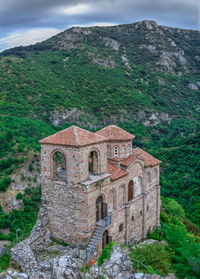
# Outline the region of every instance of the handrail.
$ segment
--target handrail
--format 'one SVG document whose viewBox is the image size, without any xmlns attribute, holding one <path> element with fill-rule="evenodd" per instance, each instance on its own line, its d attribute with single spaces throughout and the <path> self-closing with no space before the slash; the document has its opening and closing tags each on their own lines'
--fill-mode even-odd
<svg viewBox="0 0 200 279">
<path fill-rule="evenodd" d="M 110 225 L 112 224 L 112 213 L 109 213 L 104 219 L 100 220 L 101 222 L 99 223 L 99 227 L 100 227 L 102 231 L 100 235 L 102 236 L 100 237 L 99 235 L 99 240 L 102 237 L 104 229 L 105 228 Z M 86 248 L 86 259 L 88 260 L 93 254 L 95 250 L 98 243 L 97 241 L 96 246 L 90 248 Z M 91 237 L 90 242 L 92 238 L 93 237 Z"/>
</svg>

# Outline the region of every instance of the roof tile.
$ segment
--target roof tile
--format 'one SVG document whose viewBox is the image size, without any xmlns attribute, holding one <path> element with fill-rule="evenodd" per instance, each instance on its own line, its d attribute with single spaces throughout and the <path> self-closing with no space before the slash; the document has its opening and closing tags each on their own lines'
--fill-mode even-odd
<svg viewBox="0 0 200 279">
<path fill-rule="evenodd" d="M 117 141 L 124 140 L 122 141 L 132 140 L 136 137 L 123 129 L 115 125 L 110 125 L 96 132 L 97 135 L 103 136 L 107 138 L 109 140 Z"/>
<path fill-rule="evenodd" d="M 76 126 L 72 126 L 68 128 L 60 131 L 41 140 L 40 141 L 41 144 L 52 144 L 57 145 L 76 146 L 82 146 L 99 142 L 107 141 L 106 140 L 103 136 L 99 135 L 78 127 Z"/>
<path fill-rule="evenodd" d="M 108 162 L 108 173 L 112 174 L 111 175 L 111 178 L 113 181 L 123 177 L 127 175 L 129 173 L 125 171 L 119 168 L 118 168 L 110 162 Z"/>
<path fill-rule="evenodd" d="M 133 153 L 130 157 L 123 161 L 124 162 L 120 165 L 128 167 L 131 163 L 135 161 L 136 159 L 143 160 L 144 162 L 145 167 L 149 167 L 157 165 L 161 163 L 161 161 L 157 159 L 142 149 L 140 148 L 135 148 L 134 150 L 133 148 Z"/>
</svg>

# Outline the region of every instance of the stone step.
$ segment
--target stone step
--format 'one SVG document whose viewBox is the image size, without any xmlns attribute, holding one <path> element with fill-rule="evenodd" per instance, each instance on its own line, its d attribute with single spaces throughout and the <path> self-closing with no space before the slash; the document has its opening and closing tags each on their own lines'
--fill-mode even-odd
<svg viewBox="0 0 200 279">
<path fill-rule="evenodd" d="M 91 241 L 89 245 L 92 246 L 90 245 L 94 246 L 97 245 L 98 241 Z"/>
<path fill-rule="evenodd" d="M 92 239 L 100 239 L 101 237 L 101 235 L 96 235 L 92 236 Z"/>
<path fill-rule="evenodd" d="M 96 246 L 98 242 L 99 241 L 91 241 L 88 246 Z"/>
</svg>

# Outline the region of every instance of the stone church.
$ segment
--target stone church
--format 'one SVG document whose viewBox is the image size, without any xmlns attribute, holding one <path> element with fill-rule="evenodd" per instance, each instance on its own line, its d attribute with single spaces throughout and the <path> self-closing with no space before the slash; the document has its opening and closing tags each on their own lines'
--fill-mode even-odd
<svg viewBox="0 0 200 279">
<path fill-rule="evenodd" d="M 160 207 L 160 198 L 159 169 L 160 161 L 140 148 L 132 148 L 132 142 L 135 136 L 115 125 L 110 125 L 94 133 L 75 126 L 70 127 L 41 140 L 41 158 L 42 194 L 43 201 L 46 205 L 49 228 L 52 236 L 56 239 L 64 241 L 72 245 L 86 249 L 86 258 L 89 259 L 96 252 L 100 250 L 111 241 L 123 243 L 128 243 L 138 241 L 146 236 L 148 232 L 152 230 L 159 225 Z"/>
</svg>

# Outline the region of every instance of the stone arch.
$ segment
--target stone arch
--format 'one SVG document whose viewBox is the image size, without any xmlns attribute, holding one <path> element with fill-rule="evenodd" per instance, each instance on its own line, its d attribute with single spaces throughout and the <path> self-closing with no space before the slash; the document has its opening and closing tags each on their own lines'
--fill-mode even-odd
<svg viewBox="0 0 200 279">
<path fill-rule="evenodd" d="M 140 161 L 136 161 L 134 164 L 135 171 L 137 171 L 137 174 L 141 174 L 142 173 L 144 168 L 143 167 L 142 163 Z"/>
<path fill-rule="evenodd" d="M 100 172 L 100 167 L 98 166 L 100 166 L 99 162 L 100 158 L 99 150 L 95 149 L 94 149 L 90 151 L 88 159 L 88 169 L 89 173 L 94 174 L 99 174 Z"/>
<path fill-rule="evenodd" d="M 110 201 L 112 205 L 112 209 L 115 210 L 117 207 L 117 197 L 116 190 L 114 189 L 112 189 L 109 194 L 110 196 Z"/>
<path fill-rule="evenodd" d="M 52 175 L 54 179 L 65 180 L 67 179 L 67 169 L 66 160 L 66 156 L 62 151 L 58 150 L 54 150 L 51 155 L 51 163 Z"/>
<path fill-rule="evenodd" d="M 128 202 L 132 200 L 133 200 L 134 196 L 134 184 L 133 180 L 130 180 L 128 184 Z"/>
</svg>

